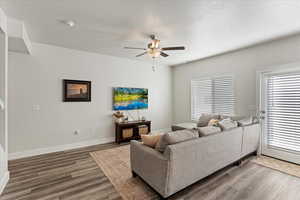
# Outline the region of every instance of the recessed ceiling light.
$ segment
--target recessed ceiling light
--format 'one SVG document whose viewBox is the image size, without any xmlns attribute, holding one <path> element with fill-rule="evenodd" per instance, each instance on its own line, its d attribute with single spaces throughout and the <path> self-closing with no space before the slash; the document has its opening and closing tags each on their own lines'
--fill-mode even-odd
<svg viewBox="0 0 300 200">
<path fill-rule="evenodd" d="M 71 20 L 59 20 L 61 23 L 70 27 L 74 27 L 76 25 L 75 21 Z"/>
</svg>

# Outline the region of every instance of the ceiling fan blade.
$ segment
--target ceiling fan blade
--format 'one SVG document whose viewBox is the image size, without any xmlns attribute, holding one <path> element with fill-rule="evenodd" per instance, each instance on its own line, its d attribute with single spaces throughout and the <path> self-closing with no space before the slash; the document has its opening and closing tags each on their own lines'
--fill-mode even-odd
<svg viewBox="0 0 300 200">
<path fill-rule="evenodd" d="M 161 52 L 160 55 L 164 57 L 168 57 L 169 55 L 163 52 Z"/>
<path fill-rule="evenodd" d="M 174 50 L 185 50 L 185 47 L 183 46 L 179 46 L 175 47 L 166 47 L 162 48 L 163 51 Z"/>
<path fill-rule="evenodd" d="M 136 55 L 136 57 L 139 57 L 144 55 L 147 54 L 147 51 L 144 52 L 140 54 Z"/>
<path fill-rule="evenodd" d="M 130 49 L 143 50 L 147 50 L 145 48 L 133 47 L 124 47 L 124 49 Z"/>
</svg>

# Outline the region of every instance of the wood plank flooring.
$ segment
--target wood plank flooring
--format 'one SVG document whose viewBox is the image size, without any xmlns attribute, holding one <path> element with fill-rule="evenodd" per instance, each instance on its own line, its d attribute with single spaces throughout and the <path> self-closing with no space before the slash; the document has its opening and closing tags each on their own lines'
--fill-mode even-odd
<svg viewBox="0 0 300 200">
<path fill-rule="evenodd" d="M 9 163 L 9 169 L 11 173 L 11 178 L 8 184 L 0 198 L 0 200 L 101 200 L 120 200 L 121 198 L 112 185 L 90 156 L 89 152 L 115 147 L 115 144 L 106 144 L 73 150 L 42 155 L 38 156 L 11 161 Z M 229 167 L 205 179 L 200 181 L 170 197 L 171 200 L 256 200 L 300 200 L 300 179 L 253 163 L 248 161 L 241 166 Z"/>
<path fill-rule="evenodd" d="M 3 193 L 0 197 L 0 200 L 69 200 L 73 199 L 88 200 L 119 200 L 122 199 L 89 154 L 91 152 L 108 148 L 112 148 L 115 144 L 109 144 L 107 145 L 99 145 L 90 147 L 67 151 L 48 154 L 22 159 L 11 161 L 9 162 L 10 180 Z"/>
<path fill-rule="evenodd" d="M 240 166 L 230 167 L 220 171 L 213 175 L 205 179 L 200 181 L 195 184 L 176 194 L 170 199 L 199 200 L 300 200 L 300 179 L 297 177 L 291 176 L 269 168 L 264 167 L 248 161 Z"/>
</svg>

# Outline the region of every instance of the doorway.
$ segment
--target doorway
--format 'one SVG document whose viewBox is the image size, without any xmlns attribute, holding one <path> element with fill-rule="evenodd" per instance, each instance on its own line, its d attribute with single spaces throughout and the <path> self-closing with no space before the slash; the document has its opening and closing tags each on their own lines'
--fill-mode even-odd
<svg viewBox="0 0 300 200">
<path fill-rule="evenodd" d="M 0 155 L 2 155 L 6 150 L 6 132 L 5 128 L 6 124 L 5 104 L 6 92 L 6 76 L 5 59 L 6 61 L 5 54 L 5 35 L 0 29 Z"/>
<path fill-rule="evenodd" d="M 262 154 L 295 163 L 300 164 L 300 70 L 293 70 L 289 71 L 274 71 L 261 73 L 260 80 L 260 112 L 262 128 L 262 143 L 261 150 Z"/>
</svg>

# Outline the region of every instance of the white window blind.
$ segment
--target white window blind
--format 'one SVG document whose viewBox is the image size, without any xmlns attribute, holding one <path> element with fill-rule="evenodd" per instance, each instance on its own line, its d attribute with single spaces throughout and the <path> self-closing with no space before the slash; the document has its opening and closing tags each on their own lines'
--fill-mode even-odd
<svg viewBox="0 0 300 200">
<path fill-rule="evenodd" d="M 288 74 L 284 75 L 274 75 L 270 76 L 267 80 L 267 92 L 266 113 L 267 131 L 267 141 L 269 146 L 278 147 L 284 149 L 296 151 L 300 152 L 300 74 Z"/>
<path fill-rule="evenodd" d="M 191 82 L 191 118 L 196 121 L 202 113 L 209 113 L 230 114 L 234 114 L 234 106 L 235 102 L 233 84 L 233 76 L 219 76 L 217 77 L 210 77 L 205 79 L 193 80 Z"/>
<path fill-rule="evenodd" d="M 212 113 L 212 80 L 208 79 L 203 79 L 201 80 L 192 80 L 191 83 L 191 113 L 192 117 L 190 117 L 194 120 L 198 119 L 202 112 L 203 113 Z"/>
<path fill-rule="evenodd" d="M 231 76 L 221 76 L 223 77 L 218 77 L 214 78 L 213 83 L 213 90 L 214 96 L 213 101 L 214 99 L 213 107 L 214 105 L 213 111 L 214 113 L 225 114 L 234 114 L 234 106 L 235 102 L 233 86 L 233 77 Z"/>
</svg>

